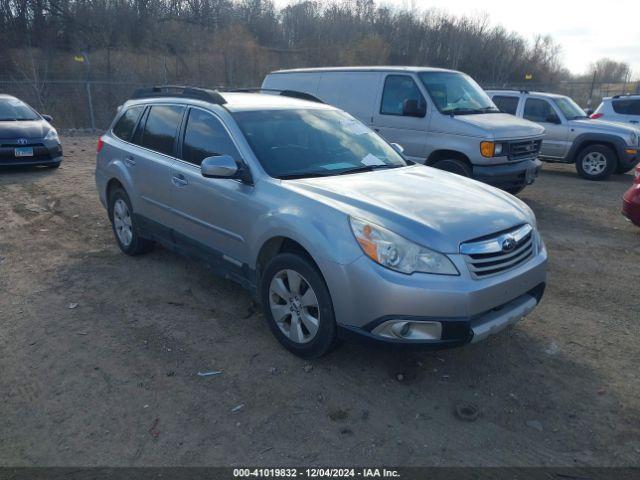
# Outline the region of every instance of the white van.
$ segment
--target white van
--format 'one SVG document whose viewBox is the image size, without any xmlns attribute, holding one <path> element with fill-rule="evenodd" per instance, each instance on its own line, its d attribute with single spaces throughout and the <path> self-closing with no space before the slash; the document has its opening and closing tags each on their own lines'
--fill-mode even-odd
<svg viewBox="0 0 640 480">
<path fill-rule="evenodd" d="M 284 70 L 269 73 L 262 84 L 262 89 L 289 90 L 307 93 L 326 103 L 341 108 L 378 132 L 387 140 L 402 146 L 406 157 L 414 161 L 476 179 L 501 188 L 515 194 L 534 181 L 542 165 L 537 158 L 545 130 L 537 124 L 502 113 L 476 82 L 466 74 L 451 70 L 417 67 L 342 67 Z"/>
</svg>

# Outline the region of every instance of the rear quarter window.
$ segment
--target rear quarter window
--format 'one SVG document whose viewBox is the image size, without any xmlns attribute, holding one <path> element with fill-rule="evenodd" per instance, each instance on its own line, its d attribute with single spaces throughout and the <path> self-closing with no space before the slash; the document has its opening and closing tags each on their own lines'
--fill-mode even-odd
<svg viewBox="0 0 640 480">
<path fill-rule="evenodd" d="M 640 99 L 621 99 L 619 100 L 613 100 L 612 103 L 613 109 L 616 113 L 620 114 L 629 115 L 640 115 Z"/>
<path fill-rule="evenodd" d="M 519 97 L 513 96 L 499 95 L 495 95 L 492 99 L 501 112 L 507 113 L 512 115 L 516 115 L 519 99 Z"/>
<path fill-rule="evenodd" d="M 131 141 L 136 126 L 140 116 L 145 107 L 141 106 L 135 106 L 127 109 L 117 122 L 113 129 L 114 135 L 123 140 L 127 141 Z"/>
</svg>

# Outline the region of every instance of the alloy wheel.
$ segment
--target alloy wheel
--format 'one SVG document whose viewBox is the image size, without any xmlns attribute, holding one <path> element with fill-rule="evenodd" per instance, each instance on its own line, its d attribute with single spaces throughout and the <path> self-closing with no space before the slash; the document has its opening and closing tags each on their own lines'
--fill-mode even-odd
<svg viewBox="0 0 640 480">
<path fill-rule="evenodd" d="M 283 334 L 292 341 L 296 343 L 308 343 L 315 337 L 318 331 L 320 320 L 320 311 L 318 299 L 309 282 L 301 275 L 293 270 L 288 269 L 280 271 L 272 278 L 269 289 L 269 304 L 270 310 L 277 325 Z"/>
<path fill-rule="evenodd" d="M 607 166 L 607 159 L 605 155 L 599 152 L 590 152 L 583 157 L 582 161 L 582 165 L 584 170 L 588 175 L 595 176 L 600 174 L 604 172 Z"/>
<path fill-rule="evenodd" d="M 131 243 L 133 236 L 132 222 L 130 213 L 127 203 L 122 199 L 120 198 L 116 200 L 114 205 L 113 218 L 114 227 L 119 240 L 127 248 Z"/>
</svg>

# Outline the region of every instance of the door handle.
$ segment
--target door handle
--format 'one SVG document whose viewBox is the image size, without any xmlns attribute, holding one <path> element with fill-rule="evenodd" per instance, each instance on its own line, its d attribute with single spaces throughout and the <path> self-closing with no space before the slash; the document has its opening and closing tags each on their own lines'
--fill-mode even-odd
<svg viewBox="0 0 640 480">
<path fill-rule="evenodd" d="M 133 156 L 129 155 L 127 155 L 124 160 L 124 161 L 127 166 L 131 167 L 135 166 L 136 162 Z"/>
<path fill-rule="evenodd" d="M 173 183 L 176 187 L 181 188 L 185 187 L 188 183 L 187 179 L 181 174 L 177 174 L 179 175 L 175 175 L 171 178 Z"/>
<path fill-rule="evenodd" d="M 636 120 L 630 120 L 630 123 L 637 124 L 640 122 Z"/>
</svg>

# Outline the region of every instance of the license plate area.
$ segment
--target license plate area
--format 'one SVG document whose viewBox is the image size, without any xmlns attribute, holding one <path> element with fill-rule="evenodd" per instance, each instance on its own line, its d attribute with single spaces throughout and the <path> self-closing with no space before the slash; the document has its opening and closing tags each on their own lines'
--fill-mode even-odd
<svg viewBox="0 0 640 480">
<path fill-rule="evenodd" d="M 33 151 L 33 147 L 16 147 L 14 153 L 16 158 L 17 157 L 33 157 L 34 153 Z"/>
</svg>

